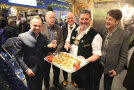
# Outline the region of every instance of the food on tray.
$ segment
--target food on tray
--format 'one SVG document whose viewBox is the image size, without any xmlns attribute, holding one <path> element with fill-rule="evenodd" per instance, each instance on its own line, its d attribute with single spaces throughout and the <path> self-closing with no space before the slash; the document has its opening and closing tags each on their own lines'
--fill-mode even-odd
<svg viewBox="0 0 134 90">
<path fill-rule="evenodd" d="M 52 48 L 53 46 L 51 43 L 47 45 L 48 48 Z"/>
<path fill-rule="evenodd" d="M 50 62 L 52 62 L 53 56 L 48 56 L 46 59 Z"/>
<path fill-rule="evenodd" d="M 52 63 L 62 67 L 63 68 L 67 70 L 76 70 L 80 68 L 82 63 L 83 62 L 79 60 L 79 59 L 72 56 L 67 53 L 63 52 L 61 52 L 52 56 L 47 56 L 46 59 L 47 60 Z"/>
<path fill-rule="evenodd" d="M 46 46 L 49 48 L 55 48 L 57 46 L 57 42 L 58 41 L 54 40 L 49 44 Z"/>
<path fill-rule="evenodd" d="M 73 64 L 73 66 L 75 69 L 79 69 L 81 64 L 81 61 L 77 61 L 79 62 Z"/>
</svg>

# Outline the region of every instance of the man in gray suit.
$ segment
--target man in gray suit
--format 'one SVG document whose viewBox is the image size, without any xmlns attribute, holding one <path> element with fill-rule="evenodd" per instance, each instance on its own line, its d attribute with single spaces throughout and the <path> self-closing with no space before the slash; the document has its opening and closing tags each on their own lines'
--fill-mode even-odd
<svg viewBox="0 0 134 90">
<path fill-rule="evenodd" d="M 45 21 L 46 19 L 46 22 L 43 26 L 42 34 L 45 34 L 47 36 L 48 40 L 48 42 L 50 42 L 54 40 L 58 41 L 57 42 L 57 47 L 56 49 L 52 48 L 49 53 L 49 55 L 53 54 L 54 53 L 60 52 L 62 49 L 64 44 L 63 40 L 63 36 L 61 27 L 60 26 L 55 24 L 55 16 L 54 12 L 50 11 L 49 10 L 46 14 Z M 57 67 L 53 65 L 52 64 L 54 74 L 53 81 L 54 87 L 55 85 L 56 90 L 59 90 L 59 81 L 60 69 Z M 44 65 L 48 68 L 45 68 L 45 73 L 46 71 L 45 78 L 46 76 L 45 81 L 45 88 L 48 89 L 49 89 L 50 84 L 49 83 L 49 77 L 51 64 L 47 62 L 46 61 L 46 65 Z"/>
<path fill-rule="evenodd" d="M 122 13 L 121 11 L 117 9 L 113 9 L 113 10 L 108 11 L 106 18 L 105 23 L 106 30 L 104 30 L 101 32 L 103 39 L 102 55 L 101 59 L 101 63 L 104 67 L 104 90 L 111 90 L 112 80 L 113 82 L 114 76 L 115 76 L 119 74 L 120 74 L 127 62 L 128 52 L 129 36 L 129 34 L 125 31 L 118 27 L 118 23 L 119 24 L 122 17 Z"/>
<path fill-rule="evenodd" d="M 31 29 L 27 32 L 21 34 L 20 33 L 18 37 L 19 39 L 16 43 L 16 45 L 15 43 L 17 50 L 18 48 L 18 53 L 16 55 L 16 59 L 19 64 L 22 68 L 26 77 L 26 79 L 29 90 L 42 90 L 42 81 L 44 76 L 42 75 L 46 72 L 44 72 L 45 64 L 44 58 L 48 53 L 47 43 L 47 39 L 44 35 L 40 33 L 42 29 L 42 22 L 40 18 L 41 17 L 35 17 L 31 20 L 30 25 Z M 54 41 L 51 43 L 53 48 L 56 48 L 56 43 L 54 46 L 55 41 Z M 23 60 L 21 59 L 22 57 L 21 57 L 23 54 Z"/>
</svg>

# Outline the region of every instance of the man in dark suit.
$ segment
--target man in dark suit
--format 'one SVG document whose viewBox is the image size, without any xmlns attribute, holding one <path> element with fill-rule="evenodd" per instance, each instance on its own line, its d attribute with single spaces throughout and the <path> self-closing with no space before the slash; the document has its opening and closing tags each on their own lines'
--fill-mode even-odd
<svg viewBox="0 0 134 90">
<path fill-rule="evenodd" d="M 63 36 L 61 27 L 59 25 L 55 24 L 55 16 L 54 12 L 50 11 L 49 10 L 46 14 L 45 21 L 46 19 L 46 22 L 43 26 L 42 34 L 45 34 L 47 37 L 49 42 L 54 41 L 52 40 L 56 40 L 57 42 L 57 48 L 53 49 L 53 48 L 50 50 L 49 55 L 53 54 L 54 53 L 60 52 L 62 49 L 64 44 L 63 41 Z M 52 66 L 54 74 L 53 79 L 53 83 L 56 89 L 57 90 L 59 90 L 59 81 L 60 69 L 57 67 L 53 65 Z M 49 83 L 49 78 L 50 80 L 49 76 L 50 74 L 50 70 L 51 64 L 47 62 L 46 63 L 47 69 L 46 67 L 44 71 L 46 72 L 44 76 L 46 76 L 45 81 L 45 88 L 49 89 L 50 84 Z"/>
<path fill-rule="evenodd" d="M 134 39 L 131 40 L 133 41 L 130 40 L 129 48 L 129 52 L 127 53 L 129 53 L 128 57 L 129 55 L 128 59 L 129 63 L 128 64 L 128 70 L 123 82 L 123 86 L 128 90 L 134 90 L 134 85 L 133 87 L 134 80 L 134 76 L 133 78 L 134 74 Z M 133 37 L 134 35 L 134 34 L 132 35 Z M 130 59 L 130 60 L 129 61 L 129 59 Z"/>
<path fill-rule="evenodd" d="M 18 31 L 19 35 L 21 33 L 23 33 L 29 30 L 30 28 L 28 21 L 26 18 L 21 18 L 21 22 L 20 20 L 18 27 Z"/>
<path fill-rule="evenodd" d="M 62 26 L 63 35 L 63 39 L 65 43 L 66 41 L 66 39 L 70 39 L 71 33 L 73 30 L 77 30 L 76 29 L 79 25 L 75 23 L 75 17 L 73 13 L 72 12 L 68 12 L 66 16 L 66 21 L 65 25 Z M 62 85 L 62 86 L 66 86 L 67 84 L 68 75 L 66 71 L 63 71 L 64 82 L 63 80 Z M 77 87 L 77 85 L 73 80 L 73 76 L 74 78 L 73 73 L 71 77 L 73 85 L 76 87 Z M 66 51 L 63 47 L 63 51 L 66 52 Z"/>
<path fill-rule="evenodd" d="M 5 25 L 4 32 L 4 33 L 6 37 L 6 39 L 14 37 L 17 37 L 18 36 L 17 32 L 17 28 L 15 26 L 15 21 L 13 19 L 9 19 L 8 21 L 8 25 L 6 27 Z"/>
<path fill-rule="evenodd" d="M 44 62 L 45 62 L 44 59 L 44 55 L 45 57 L 48 53 L 47 43 L 47 39 L 44 35 L 40 33 L 42 29 L 42 22 L 40 18 L 41 17 L 35 17 L 31 20 L 30 25 L 31 29 L 27 32 L 21 34 L 20 33 L 18 37 L 19 39 L 16 44 L 16 48 L 20 50 L 16 56 L 16 59 L 19 64 L 22 68 L 26 77 L 28 88 L 31 90 L 42 90 L 42 85 L 43 75 L 45 72 L 44 73 L 44 68 L 46 68 Z M 52 43 L 52 47 L 55 48 L 56 48 L 56 43 L 54 40 Z M 22 57 L 21 57 L 23 54 L 23 60 L 21 59 Z"/>
<path fill-rule="evenodd" d="M 128 54 L 129 35 L 127 31 L 123 30 L 122 29 L 118 27 L 118 23 L 119 24 L 122 17 L 122 13 L 121 11 L 117 9 L 113 9 L 113 10 L 108 11 L 105 22 L 105 25 L 106 29 L 102 31 L 103 43 L 102 52 L 101 63 L 104 67 L 104 90 L 111 90 L 111 88 L 112 82 L 115 76 L 119 74 L 120 74 L 127 62 Z"/>
</svg>

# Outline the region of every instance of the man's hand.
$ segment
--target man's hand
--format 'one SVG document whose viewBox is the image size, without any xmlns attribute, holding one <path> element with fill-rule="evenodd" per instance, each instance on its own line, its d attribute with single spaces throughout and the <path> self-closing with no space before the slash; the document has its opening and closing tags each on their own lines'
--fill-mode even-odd
<svg viewBox="0 0 134 90">
<path fill-rule="evenodd" d="M 52 55 L 53 53 L 52 52 L 48 52 L 48 55 Z"/>
<path fill-rule="evenodd" d="M 67 51 L 71 48 L 71 47 L 70 43 L 66 41 L 64 47 Z"/>
<path fill-rule="evenodd" d="M 49 44 L 48 45 L 47 47 L 52 48 L 56 48 L 57 46 L 57 42 L 58 41 L 54 40 Z"/>
<path fill-rule="evenodd" d="M 108 72 L 111 73 L 109 76 L 112 77 L 116 76 L 117 74 L 115 70 L 112 70 Z"/>
<path fill-rule="evenodd" d="M 86 59 L 82 56 L 78 56 L 78 58 L 85 60 Z"/>
<path fill-rule="evenodd" d="M 30 77 L 35 76 L 35 75 L 31 69 L 27 69 L 26 72 L 26 74 Z"/>
</svg>

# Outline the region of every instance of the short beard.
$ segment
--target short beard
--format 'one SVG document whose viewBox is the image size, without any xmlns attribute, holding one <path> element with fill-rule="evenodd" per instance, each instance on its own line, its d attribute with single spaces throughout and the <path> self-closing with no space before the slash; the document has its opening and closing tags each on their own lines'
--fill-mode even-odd
<svg viewBox="0 0 134 90">
<path fill-rule="evenodd" d="M 89 27 L 82 27 L 80 26 L 81 29 L 85 30 Z"/>
</svg>

